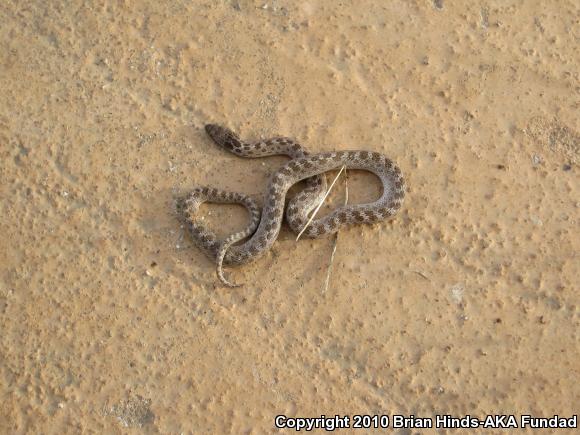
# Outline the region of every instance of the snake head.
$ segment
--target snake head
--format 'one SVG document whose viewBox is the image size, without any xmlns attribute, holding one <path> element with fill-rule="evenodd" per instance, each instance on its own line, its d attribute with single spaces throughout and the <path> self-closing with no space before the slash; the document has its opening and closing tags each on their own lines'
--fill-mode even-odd
<svg viewBox="0 0 580 435">
<path fill-rule="evenodd" d="M 241 141 L 239 137 L 233 132 L 227 128 L 220 126 L 216 124 L 207 124 L 205 127 L 207 134 L 211 137 L 214 142 L 230 151 L 236 151 L 241 149 Z"/>
</svg>

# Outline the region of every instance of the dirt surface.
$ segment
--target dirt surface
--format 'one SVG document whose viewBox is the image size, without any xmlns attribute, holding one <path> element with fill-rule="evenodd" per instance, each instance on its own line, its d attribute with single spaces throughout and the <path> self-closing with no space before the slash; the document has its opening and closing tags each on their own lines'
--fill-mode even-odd
<svg viewBox="0 0 580 435">
<path fill-rule="evenodd" d="M 273 433 L 275 415 L 310 417 L 360 414 L 449 415 L 526 414 L 549 417 L 577 414 L 580 401 L 578 175 L 580 91 L 579 82 L 580 7 L 576 1 L 296 1 L 3 1 L 0 6 L 0 192 L 1 197 L 0 292 L 0 433 Z M 217 286 L 214 263 L 195 248 L 176 216 L 174 199 L 199 184 L 252 194 L 260 201 L 269 175 L 285 158 L 240 159 L 215 146 L 202 129 L 207 122 L 225 124 L 249 139 L 279 135 L 295 137 L 312 151 L 359 149 L 384 152 L 399 164 L 409 185 L 405 206 L 391 222 L 341 231 L 327 290 L 324 286 L 334 239 L 299 240 L 285 226 L 271 252 L 256 262 L 226 272 L 245 287 L 232 290 Z M 243 227 L 247 216 L 241 207 L 204 207 L 207 221 L 223 236 Z M 380 194 L 380 184 L 371 175 L 352 173 L 349 179 L 349 202 L 365 202 Z M 345 186 L 341 180 L 332 197 L 340 204 Z"/>
</svg>

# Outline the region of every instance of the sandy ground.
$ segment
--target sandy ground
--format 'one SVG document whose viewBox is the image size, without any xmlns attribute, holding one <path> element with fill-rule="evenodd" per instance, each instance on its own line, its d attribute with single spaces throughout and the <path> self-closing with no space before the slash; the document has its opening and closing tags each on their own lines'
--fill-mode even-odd
<svg viewBox="0 0 580 435">
<path fill-rule="evenodd" d="M 367 414 L 472 415 L 532 413 L 537 416 L 577 414 L 580 394 L 578 222 L 579 78 L 580 7 L 576 1 L 304 1 L 3 1 L 0 5 L 0 145 L 1 160 L 0 337 L 0 433 L 265 433 L 274 431 L 274 417 Z M 260 200 L 269 174 L 286 159 L 242 160 L 214 146 L 202 128 L 208 122 L 224 123 L 249 139 L 279 135 L 295 137 L 312 151 L 362 149 L 384 152 L 400 164 L 409 186 L 405 207 L 391 222 L 341 231 L 328 288 L 324 288 L 333 239 L 298 241 L 286 226 L 272 251 L 255 263 L 226 271 L 234 280 L 247 283 L 241 290 L 216 287 L 215 266 L 192 243 L 175 216 L 175 198 L 200 184 L 249 193 Z M 207 220 L 224 235 L 243 227 L 246 217 L 241 207 L 206 207 Z M 380 184 L 371 175 L 352 173 L 349 180 L 351 202 L 367 201 L 380 193 Z M 341 202 L 344 188 L 341 181 L 333 197 Z"/>
</svg>

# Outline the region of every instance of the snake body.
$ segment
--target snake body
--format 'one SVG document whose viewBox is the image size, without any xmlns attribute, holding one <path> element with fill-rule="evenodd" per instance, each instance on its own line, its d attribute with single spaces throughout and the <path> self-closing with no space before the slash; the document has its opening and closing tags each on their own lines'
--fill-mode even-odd
<svg viewBox="0 0 580 435">
<path fill-rule="evenodd" d="M 216 260 L 218 276 L 225 285 L 234 286 L 223 277 L 222 262 L 231 265 L 248 263 L 263 255 L 271 248 L 279 233 L 283 219 L 286 195 L 290 187 L 302 180 L 307 180 L 307 187 L 289 202 L 286 213 L 286 220 L 293 231 L 300 232 L 307 223 L 310 213 L 322 199 L 326 190 L 325 172 L 339 169 L 344 166 L 348 169 L 360 169 L 373 172 L 380 180 L 384 189 L 381 197 L 372 203 L 341 206 L 326 216 L 313 220 L 303 233 L 305 237 L 316 238 L 334 233 L 343 227 L 358 224 L 370 224 L 384 220 L 394 215 L 402 206 L 405 193 L 405 183 L 400 169 L 388 158 L 380 153 L 365 151 L 341 151 L 310 154 L 299 144 L 292 139 L 279 137 L 251 143 L 242 140 L 230 129 L 209 123 L 205 128 L 209 136 L 220 146 L 241 157 L 259 157 L 278 154 L 289 155 L 292 159 L 272 174 L 269 181 L 262 213 L 253 199 L 243 194 L 224 191 L 208 187 L 198 187 L 193 190 L 185 202 L 186 223 L 196 245 L 205 251 L 209 257 Z M 196 215 L 200 204 L 206 201 L 220 203 L 237 203 L 246 207 L 250 214 L 250 223 L 243 231 L 233 234 L 222 242 L 218 241 L 215 234 L 205 227 Z M 245 238 L 249 238 L 238 246 L 233 243 Z"/>
</svg>

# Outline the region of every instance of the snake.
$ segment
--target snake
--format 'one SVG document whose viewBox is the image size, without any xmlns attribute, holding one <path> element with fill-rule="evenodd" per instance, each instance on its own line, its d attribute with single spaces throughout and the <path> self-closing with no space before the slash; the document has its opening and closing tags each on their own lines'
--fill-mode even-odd
<svg viewBox="0 0 580 435">
<path fill-rule="evenodd" d="M 355 225 L 376 223 L 393 217 L 403 204 L 406 188 L 404 177 L 399 167 L 390 159 L 381 153 L 363 150 L 326 152 L 311 154 L 296 140 L 286 137 L 278 137 L 250 142 L 244 141 L 230 129 L 216 124 L 207 124 L 204 129 L 211 139 L 222 148 L 240 157 L 256 158 L 274 155 L 285 155 L 292 159 L 271 174 L 264 197 L 262 210 L 251 196 L 206 186 L 195 187 L 184 200 L 181 206 L 186 226 L 195 245 L 205 252 L 208 257 L 216 262 L 216 272 L 221 283 L 228 287 L 237 287 L 241 285 L 230 282 L 223 274 L 223 265 L 242 265 L 253 261 L 267 253 L 278 237 L 286 211 L 286 221 L 292 230 L 309 238 L 317 238 L 333 234 L 343 228 Z M 380 198 L 371 203 L 340 206 L 326 216 L 311 220 L 310 215 L 325 197 L 327 187 L 325 172 L 339 170 L 342 168 L 364 170 L 376 175 L 381 182 L 383 190 Z M 207 228 L 199 217 L 199 206 L 205 202 L 239 204 L 245 207 L 249 214 L 249 223 L 243 230 L 235 233 L 220 242 L 214 232 Z M 286 208 L 286 197 L 290 188 L 302 180 L 306 181 L 306 187 L 292 198 Z"/>
</svg>

